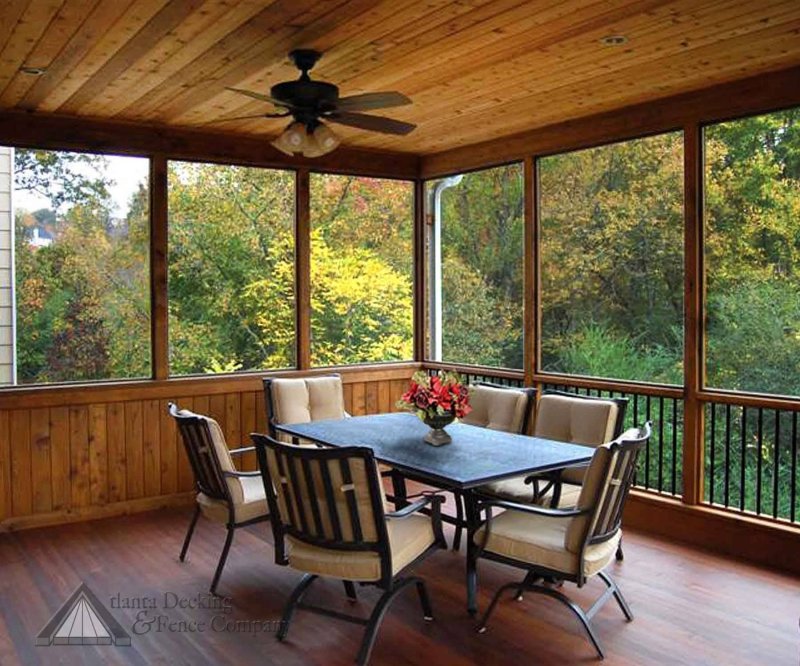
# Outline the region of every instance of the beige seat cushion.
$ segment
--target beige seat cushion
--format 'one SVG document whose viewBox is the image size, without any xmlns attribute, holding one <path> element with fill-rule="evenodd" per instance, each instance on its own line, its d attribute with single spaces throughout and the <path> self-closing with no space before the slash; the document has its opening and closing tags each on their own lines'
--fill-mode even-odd
<svg viewBox="0 0 800 666">
<path fill-rule="evenodd" d="M 521 433 L 524 422 L 525 414 L 529 399 L 528 395 L 522 391 L 517 390 L 484 386 L 473 386 L 470 390 L 470 404 L 472 411 L 460 420 L 462 423 L 497 430 L 515 433 Z"/>
<path fill-rule="evenodd" d="M 263 482 L 260 476 L 254 477 L 241 477 L 228 479 L 229 488 L 237 487 L 237 493 L 230 493 L 234 497 L 235 513 L 235 522 L 240 523 L 269 514 Z M 227 524 L 229 517 L 226 501 L 213 499 L 202 493 L 197 493 L 197 501 L 204 516 L 212 521 Z"/>
<path fill-rule="evenodd" d="M 579 553 L 567 550 L 565 544 L 568 527 L 573 520 L 569 517 L 552 517 L 529 514 L 520 511 L 508 510 L 492 519 L 490 534 L 486 549 L 493 553 L 531 564 L 536 564 L 565 574 L 578 575 Z M 583 572 L 585 576 L 591 576 L 605 567 L 613 557 L 621 536 L 621 530 L 613 538 L 603 543 L 588 546 L 585 553 Z M 485 538 L 485 526 L 475 534 L 475 543 L 481 545 Z"/>
<path fill-rule="evenodd" d="M 533 503 L 533 485 L 524 484 L 525 476 L 521 476 L 487 484 L 479 488 L 480 492 L 518 503 Z M 575 507 L 582 487 L 569 484 L 562 484 L 560 497 L 557 507 Z M 550 507 L 552 499 L 552 490 L 551 489 L 535 502 L 541 506 Z M 544 484 L 548 482 L 543 480 Z"/>
<path fill-rule="evenodd" d="M 572 508 L 576 506 L 581 492 L 581 486 L 569 484 L 562 484 L 557 508 Z M 552 494 L 548 494 L 537 503 L 541 505 L 549 507 L 551 503 Z"/>
<path fill-rule="evenodd" d="M 291 537 L 287 537 L 289 547 L 289 563 L 293 568 L 309 573 L 352 581 L 375 581 L 381 578 L 380 558 L 377 553 L 364 551 L 350 552 L 312 546 Z M 396 574 L 417 558 L 434 543 L 435 539 L 430 519 L 424 516 L 413 515 L 403 519 L 387 519 L 387 527 L 392 557 L 392 575 Z"/>
<path fill-rule="evenodd" d="M 489 494 L 504 499 L 520 503 L 531 503 L 533 496 L 533 486 L 524 483 L 525 476 L 519 476 L 513 478 L 494 482 L 483 485 L 479 488 L 479 492 Z"/>
<path fill-rule="evenodd" d="M 576 397 L 544 394 L 539 402 L 534 432 L 535 436 L 562 441 L 593 446 L 597 446 L 612 441 L 619 409 L 617 404 L 610 400 L 593 400 Z M 587 468 L 582 466 L 565 469 L 561 477 L 567 481 L 578 484 L 582 483 Z"/>
</svg>

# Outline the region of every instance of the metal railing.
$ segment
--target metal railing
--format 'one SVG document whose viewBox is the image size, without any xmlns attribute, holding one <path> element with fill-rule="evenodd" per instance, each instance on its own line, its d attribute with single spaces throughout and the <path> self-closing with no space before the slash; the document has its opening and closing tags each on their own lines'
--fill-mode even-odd
<svg viewBox="0 0 800 666">
<path fill-rule="evenodd" d="M 760 516 L 770 516 L 775 519 L 797 522 L 800 515 L 798 503 L 798 429 L 799 411 L 789 409 L 778 409 L 727 402 L 717 403 L 710 402 L 705 404 L 705 501 L 709 504 Z"/>
<path fill-rule="evenodd" d="M 623 429 L 639 426 L 646 421 L 652 421 L 653 433 L 638 461 L 635 485 L 641 488 L 679 497 L 682 493 L 683 411 L 683 400 L 679 398 L 627 391 L 593 388 L 583 388 L 566 384 L 554 384 L 546 383 L 541 385 L 542 390 L 555 390 L 583 395 L 612 398 L 618 397 L 627 398 L 628 402 Z"/>
<path fill-rule="evenodd" d="M 623 397 L 629 400 L 623 429 L 642 425 L 646 421 L 653 421 L 653 434 L 639 460 L 635 482 L 637 487 L 677 497 L 682 494 L 683 442 L 684 403 L 682 398 L 663 395 L 644 390 L 638 392 L 628 387 L 624 390 L 580 387 L 566 382 L 550 383 L 536 383 L 540 391 L 551 390 L 601 397 Z M 504 370 L 436 363 L 426 365 L 428 372 L 432 373 L 439 369 L 456 369 L 467 383 L 488 382 L 511 387 L 524 386 L 523 373 Z"/>
</svg>

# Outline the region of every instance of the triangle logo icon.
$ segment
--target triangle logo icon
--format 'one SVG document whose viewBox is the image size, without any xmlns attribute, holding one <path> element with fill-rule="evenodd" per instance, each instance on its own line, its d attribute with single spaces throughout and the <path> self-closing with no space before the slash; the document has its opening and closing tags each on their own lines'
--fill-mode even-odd
<svg viewBox="0 0 800 666">
<path fill-rule="evenodd" d="M 61 607 L 37 636 L 36 646 L 61 645 L 105 645 L 130 646 L 131 642 L 129 635 L 88 587 L 85 583 L 82 583 Z"/>
</svg>

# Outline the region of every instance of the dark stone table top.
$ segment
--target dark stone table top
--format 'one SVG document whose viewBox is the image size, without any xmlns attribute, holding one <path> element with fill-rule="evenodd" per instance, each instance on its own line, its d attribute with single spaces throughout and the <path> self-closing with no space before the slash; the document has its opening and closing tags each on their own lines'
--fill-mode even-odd
<svg viewBox="0 0 800 666">
<path fill-rule="evenodd" d="M 590 447 L 540 438 L 514 434 L 458 423 L 447 426 L 446 430 L 452 437 L 452 443 L 438 447 L 431 446 L 422 440 L 429 428 L 411 413 L 393 413 L 316 421 L 308 423 L 275 425 L 277 429 L 288 434 L 329 446 L 365 446 L 372 449 L 377 459 L 412 475 L 439 484 L 465 489 L 489 482 L 536 472 L 542 472 L 588 462 L 594 450 Z"/>
</svg>

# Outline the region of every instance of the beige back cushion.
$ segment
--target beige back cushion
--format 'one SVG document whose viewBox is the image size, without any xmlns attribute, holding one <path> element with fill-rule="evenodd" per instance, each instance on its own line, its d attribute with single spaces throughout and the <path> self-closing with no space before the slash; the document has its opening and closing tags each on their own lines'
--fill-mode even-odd
<svg viewBox="0 0 800 666">
<path fill-rule="evenodd" d="M 586 445 L 597 446 L 612 440 L 619 410 L 618 405 L 611 400 L 595 400 L 557 395 L 545 394 L 540 398 L 534 431 L 534 436 Z M 571 483 L 582 483 L 586 468 L 579 467 L 566 469 L 561 475 L 564 480 Z"/>
<path fill-rule="evenodd" d="M 616 486 L 608 488 L 603 488 L 606 481 L 610 463 L 612 462 L 612 454 L 608 443 L 597 447 L 594 453 L 589 467 L 586 471 L 577 505 L 577 509 L 594 509 L 602 499 L 604 492 L 616 492 L 620 489 Z M 571 552 L 575 553 L 579 552 L 590 526 L 593 517 L 591 512 L 586 515 L 573 518 L 565 534 L 565 548 Z"/>
<path fill-rule="evenodd" d="M 598 446 L 610 441 L 613 437 L 618 410 L 617 404 L 609 400 L 592 400 L 574 397 L 547 394 L 542 396 L 539 402 L 534 432 L 535 436 L 586 445 Z"/>
<path fill-rule="evenodd" d="M 373 510 L 368 479 L 368 475 L 378 476 L 376 465 L 365 465 L 364 459 L 352 458 L 346 460 L 350 470 L 351 482 L 345 483 L 341 460 L 308 460 L 311 484 L 299 459 L 283 451 L 267 448 L 267 460 L 275 491 L 282 522 L 312 537 L 330 539 L 357 540 L 349 506 L 350 496 L 355 507 L 362 534 L 362 541 L 377 542 L 377 520 L 383 520 L 383 516 L 377 516 Z M 330 488 L 334 501 L 334 507 L 329 507 L 322 468 L 327 467 L 331 484 Z M 316 523 L 311 494 L 316 498 L 320 525 Z M 341 536 L 336 536 L 335 520 L 338 520 Z M 306 525 L 304 530 L 301 515 L 305 517 Z"/>
<path fill-rule="evenodd" d="M 301 423 L 325 419 L 343 418 L 345 414 L 341 377 L 315 377 L 313 378 L 283 379 L 274 379 L 271 384 L 273 415 L 275 422 L 286 424 Z"/>
<path fill-rule="evenodd" d="M 525 413 L 529 398 L 525 392 L 510 388 L 509 389 L 484 386 L 472 386 L 470 392 L 470 404 L 473 410 L 459 421 L 481 427 L 514 433 L 521 433 L 524 422 Z"/>
<path fill-rule="evenodd" d="M 340 418 L 346 416 L 341 378 L 337 376 L 289 379 L 274 379 L 271 384 L 272 404 L 273 411 L 272 418 L 276 423 L 286 424 L 305 423 L 318 420 Z M 283 433 L 278 433 L 277 439 L 291 444 L 293 438 Z"/>
</svg>

